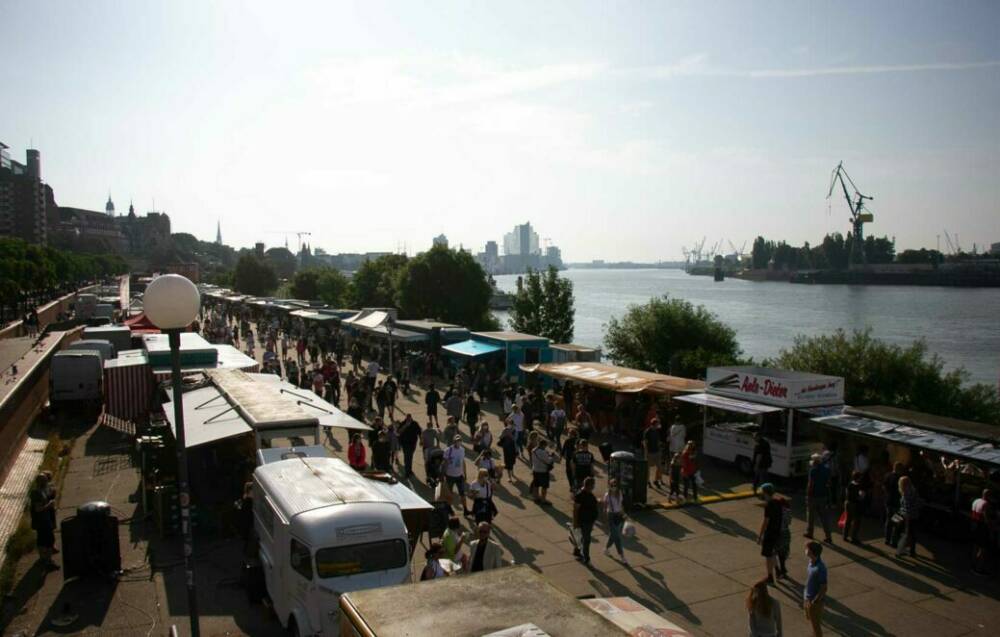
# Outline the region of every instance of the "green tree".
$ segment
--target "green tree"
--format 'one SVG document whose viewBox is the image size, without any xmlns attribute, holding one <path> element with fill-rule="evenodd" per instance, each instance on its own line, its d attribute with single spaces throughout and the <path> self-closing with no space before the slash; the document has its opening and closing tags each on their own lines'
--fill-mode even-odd
<svg viewBox="0 0 1000 637">
<path fill-rule="evenodd" d="M 270 249 L 265 252 L 265 259 L 275 272 L 279 279 L 290 279 L 294 274 L 298 265 L 296 257 L 287 248 L 281 247 L 276 247 Z"/>
<path fill-rule="evenodd" d="M 349 305 L 351 289 L 350 282 L 343 273 L 333 268 L 325 268 L 321 270 L 317 283 L 317 290 L 318 298 L 328 305 L 335 307 L 345 307 Z"/>
<path fill-rule="evenodd" d="M 654 298 L 644 305 L 630 305 L 622 319 L 612 318 L 606 326 L 605 344 L 609 356 L 615 363 L 629 367 L 691 378 L 704 378 L 706 367 L 737 363 L 742 353 L 736 341 L 735 331 L 701 305 L 695 306 L 689 302 L 665 295 L 661 298 Z"/>
<path fill-rule="evenodd" d="M 984 384 L 965 386 L 968 375 L 963 369 L 945 371 L 943 362 L 936 354 L 928 354 L 925 342 L 920 339 L 905 347 L 884 342 L 873 337 L 870 328 L 849 333 L 839 329 L 835 334 L 812 337 L 798 336 L 791 349 L 781 351 L 773 365 L 782 368 L 839 376 L 845 378 L 845 403 L 858 406 L 879 404 L 917 410 L 934 414 L 1000 425 L 1000 401 L 996 389 Z"/>
<path fill-rule="evenodd" d="M 516 293 L 509 321 L 509 325 L 514 331 L 547 337 L 554 343 L 568 343 L 572 341 L 574 330 L 575 313 L 573 287 L 572 281 L 559 276 L 558 271 L 554 266 L 550 266 L 544 275 L 530 269 L 525 277 L 518 277 Z"/>
<path fill-rule="evenodd" d="M 237 291 L 254 296 L 266 296 L 272 293 L 278 286 L 278 279 L 273 269 L 267 262 L 249 254 L 241 257 L 237 263 L 234 275 L 234 284 Z"/>
<path fill-rule="evenodd" d="M 353 305 L 358 308 L 371 307 L 394 307 L 399 284 L 399 278 L 409 259 L 404 255 L 391 254 L 382 256 L 374 260 L 366 260 L 355 273 L 351 282 L 351 300 Z"/>
<path fill-rule="evenodd" d="M 304 300 L 313 300 L 319 298 L 318 291 L 318 282 L 320 275 L 319 269 L 310 268 L 296 272 L 291 282 L 290 293 L 293 298 Z"/>
<path fill-rule="evenodd" d="M 466 251 L 458 251 L 436 244 L 432 249 L 409 260 L 399 278 L 397 300 L 400 313 L 407 318 L 431 318 L 466 326 L 472 329 L 492 328 L 496 323 L 488 311 L 492 291 L 482 267 Z"/>
</svg>

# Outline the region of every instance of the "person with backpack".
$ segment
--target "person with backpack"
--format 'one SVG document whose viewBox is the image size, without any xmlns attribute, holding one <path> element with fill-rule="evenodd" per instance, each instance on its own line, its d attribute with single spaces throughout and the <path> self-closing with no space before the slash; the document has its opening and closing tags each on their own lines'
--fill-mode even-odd
<svg viewBox="0 0 1000 637">
<path fill-rule="evenodd" d="M 755 443 L 751 462 L 753 473 L 753 478 L 752 491 L 755 496 L 759 486 L 765 482 L 768 471 L 772 464 L 772 459 L 770 442 L 759 432 L 754 435 Z"/>
<path fill-rule="evenodd" d="M 566 425 L 567 415 L 564 409 L 558 405 L 554 405 L 548 415 L 547 421 L 548 425 L 548 434 L 558 448 L 561 444 L 561 438 Z"/>
<path fill-rule="evenodd" d="M 580 439 L 577 444 L 577 449 L 573 456 L 573 476 L 576 484 L 581 485 L 586 478 L 593 476 L 594 455 L 590 452 L 588 443 L 586 439 Z"/>
<path fill-rule="evenodd" d="M 590 565 L 590 544 L 594 524 L 600 514 L 597 500 L 593 493 L 595 482 L 594 478 L 588 476 L 582 482 L 582 486 L 574 497 L 573 516 L 573 528 L 579 530 L 579 543 L 573 554 L 585 565 Z"/>
</svg>

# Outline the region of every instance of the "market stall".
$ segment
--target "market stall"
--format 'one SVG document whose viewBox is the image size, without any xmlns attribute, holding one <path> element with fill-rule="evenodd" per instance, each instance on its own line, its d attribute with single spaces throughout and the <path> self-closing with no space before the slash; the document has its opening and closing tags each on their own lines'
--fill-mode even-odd
<svg viewBox="0 0 1000 637">
<path fill-rule="evenodd" d="M 702 406 L 704 426 L 702 452 L 706 455 L 734 463 L 744 472 L 751 473 L 755 433 L 760 432 L 770 444 L 772 463 L 770 473 L 784 477 L 804 475 L 808 470 L 810 456 L 822 448 L 811 414 L 802 409 L 843 404 L 843 378 L 753 366 L 707 368 L 705 393 L 676 396 L 675 400 Z"/>
</svg>

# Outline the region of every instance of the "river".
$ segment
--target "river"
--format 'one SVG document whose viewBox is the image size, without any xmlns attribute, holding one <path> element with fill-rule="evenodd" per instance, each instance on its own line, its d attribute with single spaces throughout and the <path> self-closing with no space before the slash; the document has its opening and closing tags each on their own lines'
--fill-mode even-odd
<svg viewBox="0 0 1000 637">
<path fill-rule="evenodd" d="M 849 330 L 871 327 L 876 338 L 903 345 L 924 338 L 930 351 L 941 356 L 947 368 L 965 367 L 972 381 L 996 386 L 1000 377 L 1000 289 L 891 286 L 806 285 L 777 282 L 754 282 L 732 279 L 717 283 L 710 277 L 688 275 L 681 270 L 659 269 L 634 270 L 580 269 L 560 273 L 574 283 L 576 314 L 574 342 L 591 346 L 602 346 L 605 324 L 612 316 L 620 318 L 629 304 L 643 303 L 656 296 L 666 294 L 704 306 L 734 328 L 744 353 L 758 360 L 776 355 L 781 349 L 789 347 L 797 334 L 815 335 L 831 333 L 838 328 Z M 512 292 L 516 287 L 516 275 L 496 276 L 499 289 Z M 496 312 L 506 326 L 507 313 Z"/>
</svg>

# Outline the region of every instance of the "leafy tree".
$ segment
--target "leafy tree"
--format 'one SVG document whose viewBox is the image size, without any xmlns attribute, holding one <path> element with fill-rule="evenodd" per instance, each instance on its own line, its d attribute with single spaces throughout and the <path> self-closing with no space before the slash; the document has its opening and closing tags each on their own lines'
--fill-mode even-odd
<svg viewBox="0 0 1000 637">
<path fill-rule="evenodd" d="M 964 385 L 968 375 L 963 369 L 945 371 L 943 362 L 936 354 L 928 354 L 926 343 L 920 339 L 905 347 L 884 342 L 873 337 L 870 328 L 849 333 L 839 330 L 833 334 L 813 337 L 799 336 L 791 349 L 783 350 L 772 364 L 777 367 L 840 376 L 845 379 L 845 403 L 858 406 L 880 404 L 916 410 L 934 414 L 1000 425 L 1000 401 L 996 389 L 984 384 Z"/>
<path fill-rule="evenodd" d="M 318 291 L 318 282 L 321 272 L 317 269 L 310 268 L 296 272 L 291 282 L 290 293 L 293 298 L 305 300 L 313 300 L 319 298 Z"/>
<path fill-rule="evenodd" d="M 296 258 L 287 248 L 281 247 L 276 247 L 270 249 L 265 252 L 265 259 L 274 270 L 279 279 L 290 279 L 296 271 L 298 263 Z"/>
<path fill-rule="evenodd" d="M 879 238 L 870 235 L 865 237 L 864 242 L 864 251 L 867 263 L 872 264 L 880 264 L 893 263 L 895 256 L 895 247 L 893 243 L 889 238 L 884 236 Z"/>
<path fill-rule="evenodd" d="M 695 306 L 689 302 L 665 295 L 661 298 L 654 298 L 644 305 L 630 305 L 622 319 L 612 318 L 606 326 L 605 343 L 609 357 L 616 363 L 629 367 L 692 378 L 704 378 L 706 367 L 736 363 L 741 355 L 734 330 L 722 322 L 702 305 Z"/>
<path fill-rule="evenodd" d="M 350 283 L 342 273 L 332 268 L 309 268 L 295 273 L 291 283 L 290 292 L 294 298 L 309 300 L 319 299 L 330 305 L 337 306 L 345 305 L 350 293 Z"/>
<path fill-rule="evenodd" d="M 407 264 L 408 258 L 404 255 L 383 255 L 375 260 L 366 260 L 355 273 L 352 279 L 352 303 L 356 308 L 373 307 L 393 307 L 395 303 L 401 272 Z"/>
<path fill-rule="evenodd" d="M 547 337 L 554 343 L 570 343 L 573 337 L 575 314 L 573 287 L 572 282 L 559 276 L 557 268 L 550 265 L 545 275 L 529 270 L 525 278 L 518 276 L 516 293 L 509 321 L 510 328 L 519 332 Z"/>
<path fill-rule="evenodd" d="M 938 250 L 922 248 L 918 250 L 908 249 L 896 255 L 896 262 L 904 264 L 930 264 L 935 266 L 943 261 L 943 256 Z"/>
<path fill-rule="evenodd" d="M 278 279 L 272 267 L 265 261 L 249 254 L 241 257 L 236 266 L 234 274 L 234 284 L 237 291 L 254 296 L 266 296 L 272 293 L 278 286 Z"/>
<path fill-rule="evenodd" d="M 751 255 L 752 261 L 752 267 L 755 269 L 767 269 L 771 256 L 771 252 L 773 248 L 773 244 L 770 245 L 762 236 L 758 236 L 753 243 Z"/>
<path fill-rule="evenodd" d="M 492 291 L 482 268 L 469 253 L 435 245 L 432 249 L 408 261 L 398 280 L 397 302 L 401 315 L 412 318 L 431 318 L 466 326 L 472 329 L 482 329 L 496 325 L 489 312 L 489 303 Z"/>
<path fill-rule="evenodd" d="M 345 307 L 349 305 L 351 289 L 350 281 L 340 271 L 333 268 L 325 268 L 321 270 L 317 283 L 317 290 L 318 298 L 329 305 L 336 307 Z"/>
</svg>

